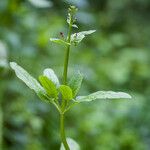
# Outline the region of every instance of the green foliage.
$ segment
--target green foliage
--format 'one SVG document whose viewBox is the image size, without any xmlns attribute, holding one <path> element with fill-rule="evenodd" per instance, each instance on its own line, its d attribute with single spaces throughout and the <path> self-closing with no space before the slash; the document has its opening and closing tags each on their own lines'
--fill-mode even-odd
<svg viewBox="0 0 150 150">
<path fill-rule="evenodd" d="M 71 37 L 71 41 L 75 46 L 81 42 L 86 36 L 95 32 L 97 30 L 90 30 L 88 31 L 84 31 L 77 33 L 72 34 Z"/>
<path fill-rule="evenodd" d="M 70 45 L 70 43 L 68 43 L 63 40 L 56 38 L 50 38 L 50 41 L 58 44 L 65 45 Z"/>
<path fill-rule="evenodd" d="M 72 90 L 69 86 L 63 85 L 62 84 L 59 88 L 59 92 L 60 91 L 62 95 L 62 99 L 67 100 L 72 100 L 73 98 Z"/>
<path fill-rule="evenodd" d="M 58 98 L 58 94 L 55 84 L 45 76 L 39 76 L 39 80 L 42 85 L 47 93 L 51 98 L 53 98 L 57 99 Z"/>
<path fill-rule="evenodd" d="M 132 97 L 128 94 L 123 92 L 119 92 L 107 91 L 100 91 L 93 93 L 87 96 L 78 96 L 76 100 L 76 101 L 81 102 L 88 101 L 92 101 L 98 99 L 118 99 L 125 98 L 129 99 Z"/>
<path fill-rule="evenodd" d="M 33 90 L 38 94 L 38 93 L 42 93 L 45 94 L 45 90 L 43 88 L 38 82 L 35 78 L 34 78 L 26 71 L 16 63 L 15 62 L 11 62 L 10 64 L 11 68 L 15 71 L 17 77 L 23 81 L 29 88 Z"/>
<path fill-rule="evenodd" d="M 75 98 L 79 91 L 82 83 L 83 77 L 84 76 L 80 73 L 78 73 L 73 76 L 68 84 L 71 88 L 72 89 L 73 97 L 74 98 Z"/>
<path fill-rule="evenodd" d="M 49 67 L 55 68 L 61 82 L 62 68 L 62 61 L 64 54 L 64 50 L 54 44 L 49 44 L 49 38 L 53 35 L 59 38 L 59 32 L 64 32 L 65 36 L 67 31 L 65 22 L 62 16 L 66 15 L 66 9 L 68 2 L 72 4 L 76 4 L 80 10 L 77 14 L 77 24 L 81 31 L 91 29 L 97 28 L 97 32 L 93 34 L 90 38 L 86 38 L 77 48 L 72 47 L 71 57 L 68 77 L 72 77 L 74 70 L 80 70 L 84 76 L 84 81 L 79 94 L 87 95 L 91 92 L 100 89 L 108 90 L 112 89 L 116 91 L 130 91 L 133 101 L 124 100 L 106 101 L 99 100 L 91 103 L 86 103 L 76 106 L 67 113 L 66 118 L 67 135 L 75 139 L 79 142 L 82 150 L 114 150 L 118 149 L 123 150 L 146 150 L 150 149 L 149 142 L 150 111 L 149 107 L 150 103 L 149 97 L 150 85 L 149 83 L 150 79 L 149 45 L 150 21 L 150 0 L 144 0 L 133 1 L 123 0 L 108 1 L 100 0 L 92 0 L 76 1 L 68 0 L 59 2 L 53 1 L 52 7 L 43 8 L 37 7 L 28 1 L 12 1 L 6 0 L 0 2 L 0 17 L 3 18 L 0 22 L 0 40 L 7 46 L 7 56 L 6 60 L 16 61 L 27 70 L 35 77 L 39 76 L 44 68 Z M 11 70 L 0 72 L 0 96 L 3 118 L 3 146 L 2 150 L 36 150 L 40 150 L 59 149 L 60 145 L 60 141 L 58 133 L 58 116 L 54 108 L 43 103 L 18 80 L 16 78 Z M 73 29 L 73 33 L 78 32 L 77 29 Z"/>
<path fill-rule="evenodd" d="M 57 86 L 55 87 L 59 87 L 59 83 L 60 85 L 58 78 L 52 69 L 48 68 L 43 71 L 43 75 L 45 76 L 50 80 Z"/>
</svg>

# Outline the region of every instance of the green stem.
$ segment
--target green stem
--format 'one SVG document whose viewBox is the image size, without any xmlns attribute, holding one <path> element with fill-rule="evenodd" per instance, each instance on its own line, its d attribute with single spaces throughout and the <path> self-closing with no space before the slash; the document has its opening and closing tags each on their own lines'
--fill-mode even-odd
<svg viewBox="0 0 150 150">
<path fill-rule="evenodd" d="M 67 83 L 67 79 L 68 67 L 69 60 L 70 48 L 72 46 L 68 45 L 67 48 L 65 56 L 64 65 L 64 69 L 63 78 L 63 82 L 66 86 Z M 71 44 L 71 35 L 72 29 L 72 25 L 69 25 L 68 37 L 67 42 Z"/>
<path fill-rule="evenodd" d="M 70 149 L 67 143 L 66 138 L 64 126 L 64 114 L 60 114 L 60 127 L 61 139 L 65 149 L 67 150 L 71 150 Z"/>
<path fill-rule="evenodd" d="M 64 66 L 63 79 L 63 84 L 66 85 L 67 85 L 68 68 L 69 60 L 70 51 L 71 45 L 71 37 L 72 27 L 73 21 L 73 17 L 71 14 L 70 18 L 71 16 L 71 22 L 70 20 L 69 28 L 68 32 L 67 41 L 70 45 L 68 45 L 66 50 L 64 62 Z M 60 129 L 61 139 L 64 146 L 65 150 L 70 150 L 70 149 L 67 142 L 65 133 L 64 124 L 64 113 L 66 112 L 64 112 L 66 105 L 66 101 L 64 100 L 62 100 L 62 104 L 61 109 L 62 113 L 60 113 Z"/>
</svg>

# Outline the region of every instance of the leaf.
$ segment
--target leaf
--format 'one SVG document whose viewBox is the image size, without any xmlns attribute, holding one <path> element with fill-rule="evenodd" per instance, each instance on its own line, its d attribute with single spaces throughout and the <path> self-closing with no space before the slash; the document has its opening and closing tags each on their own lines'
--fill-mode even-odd
<svg viewBox="0 0 150 150">
<path fill-rule="evenodd" d="M 55 73 L 51 68 L 46 68 L 43 72 L 44 77 L 45 76 L 50 80 L 57 86 L 55 87 L 59 87 L 60 84 L 58 78 Z"/>
<path fill-rule="evenodd" d="M 55 38 L 50 38 L 50 41 L 58 44 L 65 45 L 69 45 L 71 44 L 61 39 Z"/>
<path fill-rule="evenodd" d="M 72 34 L 71 37 L 71 42 L 75 44 L 76 45 L 82 41 L 86 36 L 87 35 L 94 33 L 96 30 L 91 30 L 87 31 L 84 31 Z"/>
<path fill-rule="evenodd" d="M 92 101 L 98 99 L 114 99 L 127 98 L 128 99 L 132 97 L 128 94 L 123 92 L 119 92 L 107 91 L 99 91 L 94 93 L 93 93 L 87 96 L 78 96 L 76 99 L 77 102 Z"/>
<path fill-rule="evenodd" d="M 73 95 L 73 98 L 76 96 L 79 91 L 80 88 L 82 83 L 83 77 L 84 76 L 80 73 L 77 73 L 76 75 L 72 77 L 69 83 L 68 82 L 69 87 L 71 87 Z"/>
<path fill-rule="evenodd" d="M 67 21 L 67 23 L 71 26 L 75 28 L 79 28 L 78 27 L 76 24 L 72 24 L 71 20 L 71 16 L 72 15 L 68 14 Z M 73 20 L 74 23 L 76 20 Z"/>
<path fill-rule="evenodd" d="M 23 81 L 29 88 L 33 90 L 38 94 L 39 94 L 39 93 L 44 95 L 45 94 L 45 90 L 44 89 L 35 78 L 34 78 L 26 71 L 16 63 L 14 62 L 10 62 L 11 69 L 12 68 L 15 72 L 17 77 Z"/>
<path fill-rule="evenodd" d="M 80 146 L 79 145 L 76 141 L 71 138 L 67 138 L 67 142 L 69 146 L 70 150 L 80 150 Z M 62 143 L 61 146 L 60 150 L 65 150 L 64 146 L 63 145 Z"/>
<path fill-rule="evenodd" d="M 44 8 L 51 7 L 53 5 L 52 2 L 51 2 L 47 0 L 29 0 L 30 3 L 34 6 L 40 8 Z"/>
<path fill-rule="evenodd" d="M 39 80 L 42 85 L 46 91 L 49 96 L 53 98 L 57 98 L 58 97 L 58 93 L 55 85 L 50 79 L 45 76 L 39 76 Z"/>
<path fill-rule="evenodd" d="M 72 27 L 77 28 L 79 27 L 75 24 L 73 24 Z"/>
<path fill-rule="evenodd" d="M 88 35 L 93 33 L 97 31 L 95 30 L 87 30 L 89 31 L 85 31 L 79 32 L 79 34 Z"/>
<path fill-rule="evenodd" d="M 69 86 L 63 85 L 62 84 L 59 88 L 60 91 L 62 95 L 62 98 L 65 100 L 69 100 L 73 99 L 72 90 Z"/>
<path fill-rule="evenodd" d="M 47 94 L 46 91 L 44 94 L 40 92 L 37 94 L 40 99 L 44 101 L 52 102 L 53 104 L 54 98 L 50 98 Z"/>
</svg>

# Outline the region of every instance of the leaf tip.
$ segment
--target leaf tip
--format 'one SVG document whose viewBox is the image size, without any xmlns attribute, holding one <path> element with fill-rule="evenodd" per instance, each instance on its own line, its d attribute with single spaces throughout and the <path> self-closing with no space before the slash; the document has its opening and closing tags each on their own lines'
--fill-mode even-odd
<svg viewBox="0 0 150 150">
<path fill-rule="evenodd" d="M 131 99 L 133 97 L 131 95 L 126 93 L 127 98 Z"/>
<path fill-rule="evenodd" d="M 14 69 L 14 67 L 18 64 L 15 62 L 11 62 L 9 63 L 11 68 Z"/>
</svg>

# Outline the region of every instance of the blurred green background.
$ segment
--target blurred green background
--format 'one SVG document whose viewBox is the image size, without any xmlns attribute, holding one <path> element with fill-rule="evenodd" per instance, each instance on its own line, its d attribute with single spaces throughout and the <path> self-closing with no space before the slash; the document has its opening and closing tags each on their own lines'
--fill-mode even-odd
<svg viewBox="0 0 150 150">
<path fill-rule="evenodd" d="M 60 146 L 59 129 L 59 117 L 57 112 L 54 107 L 40 101 L 37 96 L 24 85 L 21 81 L 17 79 L 13 71 L 9 69 L 8 61 L 15 61 L 29 72 L 35 77 L 42 74 L 43 69 L 49 67 L 54 69 L 61 79 L 63 70 L 63 65 L 64 47 L 58 46 L 49 42 L 49 37 L 60 37 L 59 33 L 63 31 L 66 36 L 67 30 L 66 18 L 67 14 L 67 9 L 70 4 L 76 5 L 79 9 L 77 16 L 79 30 L 75 29 L 74 32 L 91 29 L 95 29 L 98 31 L 85 39 L 78 47 L 74 47 L 71 52 L 69 74 L 70 77 L 75 71 L 80 70 L 84 75 L 84 81 L 80 93 L 82 95 L 99 90 L 104 90 L 125 91 L 132 95 L 132 100 L 115 100 L 111 101 L 105 100 L 98 100 L 92 103 L 87 103 L 81 104 L 73 108 L 66 116 L 66 128 L 67 136 L 71 137 L 77 141 L 80 145 L 82 150 L 150 150 L 150 40 L 150 0 L 54 0 L 49 1 L 41 0 L 0 0 L 0 146 L 2 150 L 58 150 Z"/>
</svg>

